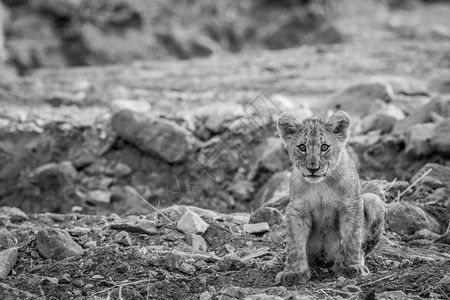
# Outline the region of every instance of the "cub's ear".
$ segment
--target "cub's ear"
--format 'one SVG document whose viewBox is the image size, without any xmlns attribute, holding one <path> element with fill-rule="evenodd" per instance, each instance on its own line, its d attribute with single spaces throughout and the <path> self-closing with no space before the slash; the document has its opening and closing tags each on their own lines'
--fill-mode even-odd
<svg viewBox="0 0 450 300">
<path fill-rule="evenodd" d="M 277 123 L 277 126 L 280 133 L 280 136 L 284 144 L 287 145 L 291 139 L 294 134 L 298 132 L 301 128 L 302 126 L 302 122 L 294 116 L 288 113 L 284 113 L 280 115 L 280 116 Z"/>
<path fill-rule="evenodd" d="M 338 111 L 330 116 L 327 120 L 325 126 L 328 131 L 332 133 L 341 136 L 345 141 L 348 137 L 349 133 L 350 122 L 350 118 L 348 114 L 342 111 Z"/>
</svg>

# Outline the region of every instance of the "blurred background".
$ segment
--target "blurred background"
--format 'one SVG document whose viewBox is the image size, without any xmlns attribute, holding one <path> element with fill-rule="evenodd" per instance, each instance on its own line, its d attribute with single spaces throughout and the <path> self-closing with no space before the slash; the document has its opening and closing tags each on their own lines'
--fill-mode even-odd
<svg viewBox="0 0 450 300">
<path fill-rule="evenodd" d="M 22 75 L 36 68 L 54 68 L 121 63 L 150 59 L 188 59 L 226 53 L 249 52 L 260 49 L 276 50 L 311 44 L 328 44 L 343 43 L 347 37 L 364 37 L 374 39 L 373 33 L 379 33 L 379 28 L 373 28 L 381 23 L 392 32 L 409 38 L 445 36 L 448 32 L 448 10 L 439 12 L 439 7 L 422 7 L 426 4 L 447 1 L 425 0 L 341 0 L 337 1 L 311 0 L 256 1 L 252 0 L 215 2 L 204 0 L 176 1 L 110 0 L 90 1 L 86 0 L 5 0 L 0 10 L 2 61 Z M 422 15 L 410 12 L 420 10 Z M 432 17 L 428 10 L 434 10 Z M 354 22 L 347 22 L 351 18 Z M 393 9 L 396 13 L 390 14 Z"/>
<path fill-rule="evenodd" d="M 138 214 L 155 210 L 144 201 L 159 207 L 177 204 L 191 204 L 224 212 L 253 210 L 268 202 L 281 208 L 287 201 L 290 162 L 274 127 L 277 116 L 286 110 L 302 118 L 315 114 L 325 117 L 331 111 L 342 109 L 352 114 L 353 132 L 349 147 L 363 179 L 383 179 L 383 187 L 401 191 L 426 163 L 435 162 L 446 166 L 449 152 L 447 119 L 450 115 L 450 6 L 448 1 L 416 0 L 346 0 L 218 1 L 196 0 L 182 1 L 110 0 L 3 0 L 0 9 L 0 205 L 19 207 L 26 212 L 61 212 Z M 422 191 L 418 191 L 416 198 L 424 197 Z"/>
</svg>

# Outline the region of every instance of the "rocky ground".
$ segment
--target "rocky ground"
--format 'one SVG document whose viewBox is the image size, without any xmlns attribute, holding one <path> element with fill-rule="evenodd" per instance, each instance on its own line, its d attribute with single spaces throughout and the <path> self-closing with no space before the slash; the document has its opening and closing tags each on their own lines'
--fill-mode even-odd
<svg viewBox="0 0 450 300">
<path fill-rule="evenodd" d="M 20 79 L 2 83 L 0 94 L 0 256 L 0 294 L 5 299 L 420 299 L 448 299 L 450 295 L 450 266 L 448 222 L 450 218 L 450 79 L 450 25 L 447 20 L 449 5 L 438 4 L 419 8 L 340 20 L 335 23 L 348 37 L 346 44 L 307 46 L 274 52 L 263 51 L 233 56 L 214 56 L 204 60 L 138 62 L 128 65 L 65 69 L 42 69 Z M 372 275 L 354 279 L 335 278 L 327 266 L 316 266 L 311 282 L 293 287 L 275 285 L 275 276 L 284 266 L 284 230 L 282 214 L 288 200 L 289 160 L 277 136 L 274 121 L 282 111 L 291 111 L 302 117 L 313 113 L 323 116 L 335 109 L 347 110 L 352 116 L 353 130 L 348 147 L 358 164 L 363 186 L 383 196 L 388 211 L 385 236 L 378 250 L 366 260 Z"/>
</svg>

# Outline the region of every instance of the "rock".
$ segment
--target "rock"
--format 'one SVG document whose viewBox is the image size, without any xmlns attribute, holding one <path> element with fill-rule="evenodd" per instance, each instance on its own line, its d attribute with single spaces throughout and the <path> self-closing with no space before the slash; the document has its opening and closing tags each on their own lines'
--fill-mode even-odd
<svg viewBox="0 0 450 300">
<path fill-rule="evenodd" d="M 82 279 L 76 279 L 74 280 L 73 280 L 72 284 L 77 287 L 82 288 L 80 287 L 84 287 L 85 283 Z"/>
<path fill-rule="evenodd" d="M 164 261 L 165 265 L 165 266 L 169 271 L 173 271 L 174 270 L 179 269 L 179 268 L 181 264 L 181 256 L 175 253 L 168 253 L 165 257 Z"/>
<path fill-rule="evenodd" d="M 403 132 L 413 125 L 420 123 L 432 122 L 432 113 L 435 113 L 445 118 L 450 118 L 450 98 L 438 98 L 434 100 L 412 112 L 409 116 L 402 120 L 396 123 L 394 128 L 394 132 Z"/>
<path fill-rule="evenodd" d="M 365 134 L 371 131 L 380 130 L 382 134 L 390 133 L 393 129 L 396 122 L 395 118 L 385 113 L 381 112 L 377 112 L 368 115 L 361 120 L 361 134 Z"/>
<path fill-rule="evenodd" d="M 111 101 L 110 105 L 111 109 L 112 112 L 115 113 L 121 110 L 128 110 L 139 113 L 144 113 L 150 111 L 151 105 L 151 104 L 142 100 L 122 99 L 116 99 Z"/>
<path fill-rule="evenodd" d="M 64 284 L 70 283 L 72 280 L 72 279 L 70 275 L 71 274 L 65 273 L 59 278 L 59 283 Z"/>
<path fill-rule="evenodd" d="M 440 224 L 430 215 L 419 207 L 411 203 L 403 202 L 395 202 L 389 203 L 386 207 L 387 211 L 386 220 L 386 228 L 399 234 L 407 236 L 413 234 L 417 231 L 422 229 L 426 229 L 432 232 L 439 233 L 440 231 Z"/>
<path fill-rule="evenodd" d="M 274 174 L 258 191 L 256 195 L 254 200 L 258 208 L 266 203 L 271 203 L 275 202 L 285 196 L 289 196 L 290 176 L 290 171 L 283 171 Z"/>
<path fill-rule="evenodd" d="M 89 249 L 90 248 L 91 248 L 93 249 L 97 247 L 97 242 L 95 241 L 87 241 L 87 242 L 83 244 L 83 248 Z"/>
<path fill-rule="evenodd" d="M 90 228 L 79 227 L 75 227 L 66 231 L 72 236 L 78 237 L 87 235 L 91 230 Z"/>
<path fill-rule="evenodd" d="M 251 234 L 255 234 L 264 233 L 270 230 L 268 223 L 264 222 L 260 223 L 250 224 L 244 224 L 244 231 Z"/>
<path fill-rule="evenodd" d="M 0 252 L 0 279 L 2 279 L 6 278 L 11 271 L 15 265 L 17 260 L 18 254 L 18 249 L 14 247 L 15 248 L 10 248 Z"/>
<path fill-rule="evenodd" d="M 140 149 L 148 154 L 153 155 L 169 163 L 177 163 L 184 162 L 189 154 L 196 148 L 197 142 L 194 136 L 188 131 L 182 127 L 171 121 L 154 116 L 148 116 L 128 110 L 121 110 L 114 115 L 111 120 L 113 130 L 123 139 L 132 143 Z"/>
<path fill-rule="evenodd" d="M 432 232 L 427 229 L 422 229 L 420 230 L 415 232 L 410 238 L 410 240 L 420 240 L 420 239 L 424 240 L 428 240 L 433 241 L 439 238 L 440 236 L 439 234 Z"/>
<path fill-rule="evenodd" d="M 428 96 L 430 93 L 426 83 L 418 79 L 410 77 L 398 76 L 392 76 L 394 75 L 388 76 L 384 74 L 380 76 L 375 76 L 370 79 L 376 82 L 382 82 L 390 84 L 392 87 L 395 95 L 402 94 L 400 95 L 419 96 Z"/>
<path fill-rule="evenodd" d="M 87 194 L 88 200 L 95 201 L 95 202 L 109 204 L 111 201 L 111 192 L 109 191 L 97 190 L 93 190 L 95 191 L 89 191 Z"/>
<path fill-rule="evenodd" d="M 405 113 L 399 108 L 395 105 L 391 103 L 387 103 L 379 99 L 377 99 L 370 105 L 369 112 L 370 114 L 379 113 L 384 114 L 393 117 L 396 121 L 401 120 L 405 118 Z"/>
<path fill-rule="evenodd" d="M 431 28 L 428 30 L 430 30 L 429 34 L 431 38 L 435 39 L 439 39 L 450 40 L 450 32 L 449 28 L 443 25 L 437 24 L 433 24 Z"/>
<path fill-rule="evenodd" d="M 121 231 L 114 236 L 114 241 L 120 244 L 127 246 L 131 246 L 132 244 L 132 240 L 128 232 L 125 231 Z"/>
<path fill-rule="evenodd" d="M 237 119 L 246 116 L 242 105 L 235 104 L 231 103 L 213 103 L 198 108 L 190 112 L 203 124 L 206 129 L 215 134 L 220 132 L 224 129 L 233 121 Z"/>
<path fill-rule="evenodd" d="M 324 23 L 323 17 L 317 12 L 313 12 L 299 11 L 298 13 L 290 15 L 286 15 L 286 18 L 280 19 L 275 26 L 262 36 L 264 44 L 268 49 L 282 49 L 294 47 L 305 43 L 305 36 Z"/>
<path fill-rule="evenodd" d="M 223 271 L 238 270 L 242 269 L 246 266 L 245 262 L 235 254 L 234 253 L 230 253 L 221 258 L 221 260 L 217 263 L 219 268 L 219 270 Z"/>
<path fill-rule="evenodd" d="M 446 286 L 450 285 L 450 275 L 444 275 L 442 279 L 438 282 L 438 285 L 446 285 Z"/>
<path fill-rule="evenodd" d="M 28 218 L 27 214 L 26 214 L 21 210 L 19 208 L 13 207 L 9 207 L 3 206 L 1 207 L 0 208 L 0 219 L 5 218 L 9 219 L 12 222 L 19 222 L 27 220 Z"/>
<path fill-rule="evenodd" d="M 269 226 L 273 226 L 275 225 L 282 224 L 283 220 L 283 216 L 282 214 L 278 209 L 269 207 L 260 207 L 254 212 L 252 214 L 250 218 L 249 223 L 253 224 L 266 222 Z"/>
<path fill-rule="evenodd" d="M 104 174 L 110 176 L 119 177 L 117 178 L 125 177 L 131 174 L 133 170 L 127 165 L 119 162 L 111 166 L 109 166 L 104 170 Z"/>
<path fill-rule="evenodd" d="M 439 77 L 439 78 L 432 80 L 429 85 L 431 90 L 432 90 L 440 94 L 450 94 L 450 80 L 447 78 Z"/>
<path fill-rule="evenodd" d="M 177 223 L 177 229 L 186 234 L 199 233 L 205 233 L 209 226 L 198 214 L 188 209 L 180 219 Z"/>
<path fill-rule="evenodd" d="M 447 190 L 450 190 L 450 167 L 449 167 L 434 163 L 428 163 L 423 167 L 411 178 L 411 182 L 413 182 L 417 180 L 423 174 L 430 169 L 432 169 L 432 170 L 426 177 L 435 179 L 439 181 L 440 181 L 446 185 Z"/>
<path fill-rule="evenodd" d="M 192 276 L 195 275 L 196 270 L 195 267 L 187 263 L 183 262 L 179 267 L 179 270 L 182 272 Z"/>
<path fill-rule="evenodd" d="M 215 41 L 209 37 L 198 32 L 172 26 L 170 29 L 156 32 L 156 37 L 161 44 L 172 54 L 181 59 L 189 59 L 195 57 L 202 57 L 209 56 L 214 53 L 222 51 L 220 45 Z"/>
<path fill-rule="evenodd" d="M 447 231 L 442 235 L 437 238 L 434 242 L 437 243 L 441 243 L 445 244 L 450 245 L 450 231 L 448 228 Z"/>
<path fill-rule="evenodd" d="M 363 117 L 367 116 L 369 113 L 369 108 L 372 102 L 379 99 L 387 103 L 391 102 L 394 97 L 392 87 L 388 84 L 385 83 L 370 82 L 366 83 L 362 83 L 350 86 L 336 93 L 332 96 L 328 105 L 329 109 L 336 110 L 343 110 L 352 115 Z"/>
<path fill-rule="evenodd" d="M 254 186 L 252 182 L 248 180 L 240 180 L 235 183 L 229 188 L 229 191 L 236 200 L 241 201 L 246 201 L 251 200 L 252 196 L 254 192 Z"/>
<path fill-rule="evenodd" d="M 413 157 L 421 157 L 426 156 L 432 153 L 433 149 L 430 142 L 431 138 L 435 131 L 436 127 L 436 123 L 422 123 L 420 124 L 415 124 L 409 128 L 405 132 L 405 141 L 406 145 L 405 152 Z"/>
<path fill-rule="evenodd" d="M 125 221 L 120 221 L 116 223 L 111 224 L 110 227 L 113 229 L 119 230 L 123 230 L 129 232 L 133 232 L 151 235 L 157 234 L 158 232 L 156 224 L 154 221 L 144 220 L 134 220 L 136 221 L 123 222 Z"/>
<path fill-rule="evenodd" d="M 62 67 L 67 66 L 64 56 L 61 50 L 61 41 L 57 34 L 52 31 L 53 26 L 52 19 L 48 16 L 40 15 L 35 10 L 23 15 L 14 13 L 15 17 L 8 22 L 8 31 L 13 33 L 7 40 L 7 47 L 9 55 L 9 61 L 14 62 L 15 67 L 23 74 L 33 68 L 40 67 Z"/>
<path fill-rule="evenodd" d="M 76 93 L 72 93 L 60 91 L 58 91 L 46 97 L 45 102 L 55 107 L 65 106 L 72 105 L 79 105 L 85 100 L 87 95 L 86 92 L 82 91 Z"/>
<path fill-rule="evenodd" d="M 77 176 L 78 172 L 72 164 L 71 162 L 66 161 L 59 163 L 49 163 L 41 166 L 35 169 L 29 174 L 29 178 L 32 183 L 37 185 L 44 191 L 53 191 L 58 190 L 72 183 Z"/>
<path fill-rule="evenodd" d="M 212 299 L 212 295 L 207 291 L 204 291 L 204 292 L 200 294 L 199 299 L 200 300 L 210 300 Z"/>
<path fill-rule="evenodd" d="M 396 181 L 391 184 L 389 184 L 388 188 L 389 188 L 386 192 L 386 202 L 391 202 L 401 193 L 407 189 L 410 184 L 409 182 L 405 181 Z M 404 194 L 404 196 L 408 196 L 412 194 L 412 189 Z"/>
<path fill-rule="evenodd" d="M 435 178 L 430 177 L 426 176 L 418 183 L 433 190 L 441 188 L 444 188 L 446 185 L 441 181 Z"/>
<path fill-rule="evenodd" d="M 412 298 L 408 296 L 402 291 L 387 291 L 389 292 L 384 292 L 377 295 L 377 300 L 410 300 L 421 299 L 419 298 Z"/>
<path fill-rule="evenodd" d="M 58 260 L 62 260 L 69 257 L 76 256 L 80 256 L 84 254 L 84 251 L 81 246 L 77 244 L 65 230 L 47 227 L 42 229 L 37 233 L 36 238 L 37 249 L 40 255 L 45 258 L 49 258 Z"/>
<path fill-rule="evenodd" d="M 326 23 L 322 25 L 317 29 L 310 34 L 305 37 L 305 43 L 308 44 L 320 44 L 318 45 L 325 44 L 323 45 L 343 43 L 345 38 L 341 30 L 335 25 L 331 23 Z"/>
<path fill-rule="evenodd" d="M 223 289 L 219 291 L 220 297 L 219 295 L 218 300 L 228 300 L 243 299 L 245 296 L 245 294 L 242 288 L 235 286 L 231 286 L 229 287 L 223 288 Z"/>
<path fill-rule="evenodd" d="M 437 124 L 433 133 L 430 138 L 430 143 L 432 148 L 437 150 L 440 154 L 445 155 L 450 155 L 450 118 L 446 119 L 445 119 Z"/>
<path fill-rule="evenodd" d="M 272 137 L 268 137 L 259 145 L 254 149 L 255 156 L 258 157 L 256 163 L 252 168 L 255 176 L 262 170 L 272 172 L 279 172 L 286 169 L 290 166 L 290 160 L 288 155 L 280 138 Z"/>
<path fill-rule="evenodd" d="M 447 203 L 450 198 L 450 192 L 445 188 L 439 188 L 435 190 L 425 198 L 424 203 L 433 203 L 442 204 L 447 207 Z"/>
<path fill-rule="evenodd" d="M 188 241 L 196 251 L 202 252 L 206 252 L 208 248 L 207 244 L 205 240 L 202 236 L 195 234 L 191 234 L 189 235 L 188 236 Z"/>
</svg>

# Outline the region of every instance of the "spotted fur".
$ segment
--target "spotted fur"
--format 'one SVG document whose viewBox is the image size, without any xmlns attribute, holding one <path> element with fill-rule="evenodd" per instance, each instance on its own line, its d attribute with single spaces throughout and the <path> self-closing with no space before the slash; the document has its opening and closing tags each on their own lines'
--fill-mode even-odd
<svg viewBox="0 0 450 300">
<path fill-rule="evenodd" d="M 364 255 L 370 253 L 378 243 L 383 232 L 385 211 L 383 202 L 377 195 L 369 193 L 361 195 L 359 178 L 353 161 L 349 156 L 345 148 L 349 132 L 350 122 L 349 116 L 344 112 L 337 112 L 324 122 L 315 116 L 302 121 L 289 114 L 282 114 L 279 119 L 278 126 L 281 138 L 288 152 L 294 167 L 291 175 L 290 192 L 290 202 L 286 210 L 287 239 L 286 244 L 286 269 L 278 274 L 277 281 L 285 285 L 307 282 L 311 276 L 309 265 L 318 262 L 332 264 L 336 275 L 352 276 L 356 274 L 369 274 L 364 264 Z"/>
</svg>

